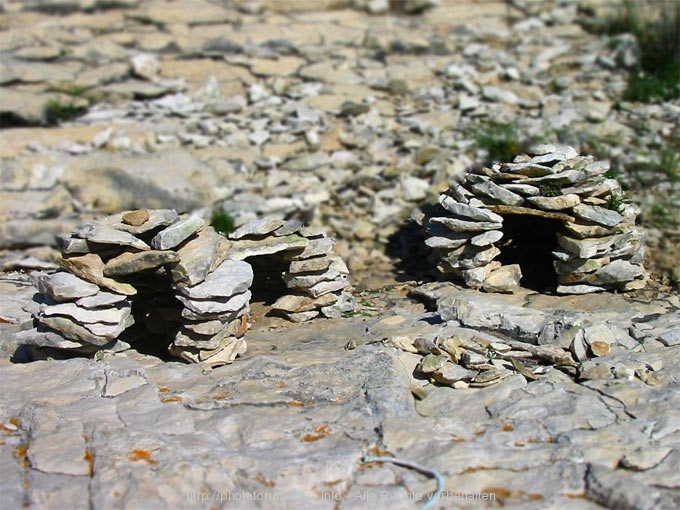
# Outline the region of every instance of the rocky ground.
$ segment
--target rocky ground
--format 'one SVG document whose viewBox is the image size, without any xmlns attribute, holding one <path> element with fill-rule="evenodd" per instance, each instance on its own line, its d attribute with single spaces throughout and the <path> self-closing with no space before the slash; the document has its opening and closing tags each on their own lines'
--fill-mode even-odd
<svg viewBox="0 0 680 510">
<path fill-rule="evenodd" d="M 118 507 L 241 508 L 416 508 L 436 489 L 434 479 L 413 469 L 388 463 L 360 463 L 365 455 L 393 455 L 440 472 L 446 491 L 434 508 L 501 506 L 528 508 L 676 508 L 680 502 L 679 396 L 680 338 L 678 186 L 656 166 L 680 114 L 678 101 L 652 105 L 621 101 L 628 70 L 636 65 L 636 47 L 629 37 L 594 35 L 583 28 L 611 15 L 614 2 L 593 0 L 537 1 L 458 0 L 390 2 L 296 1 L 182 1 L 0 1 L 0 265 L 0 429 L 0 455 L 3 501 L 8 508 Z M 101 215 L 137 208 L 173 208 L 209 216 L 219 205 L 240 224 L 267 215 L 298 219 L 331 232 L 352 273 L 356 311 L 341 318 L 294 325 L 267 315 L 268 296 L 254 297 L 247 353 L 232 364 L 215 369 L 179 363 L 156 351 L 104 353 L 95 357 L 33 361 L 14 335 L 32 326 L 33 271 L 54 268 L 55 236 Z M 629 199 L 641 207 L 652 277 L 646 289 L 623 295 L 554 296 L 527 289 L 511 295 L 485 294 L 435 280 L 422 261 L 422 241 L 407 219 L 488 155 L 475 141 L 491 120 L 508 123 L 523 141 L 568 142 L 583 152 L 613 159 Z"/>
</svg>

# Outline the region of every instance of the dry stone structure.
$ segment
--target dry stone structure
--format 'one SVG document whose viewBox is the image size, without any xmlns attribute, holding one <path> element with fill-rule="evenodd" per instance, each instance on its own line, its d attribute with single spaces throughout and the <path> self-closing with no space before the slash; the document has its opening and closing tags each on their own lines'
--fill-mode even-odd
<svg viewBox="0 0 680 510">
<path fill-rule="evenodd" d="M 564 294 L 580 294 L 609 290 L 625 291 L 643 288 L 647 277 L 643 265 L 643 252 L 640 230 L 634 226 L 638 208 L 621 200 L 621 188 L 619 182 L 606 176 L 610 163 L 579 155 L 573 147 L 544 144 L 532 148 L 528 154 L 517 156 L 512 163 L 493 164 L 492 168 L 476 167 L 464 179 L 441 195 L 439 212 L 428 219 L 425 225 L 426 245 L 432 249 L 432 258 L 441 272 L 462 278 L 467 286 L 492 292 L 511 292 L 519 286 L 521 279 L 548 261 L 552 275 L 542 272 L 539 277 L 545 279 L 556 278 L 556 292 Z M 504 252 L 511 253 L 506 259 L 516 263 L 502 264 Z"/>
<path fill-rule="evenodd" d="M 264 266 L 281 267 L 285 292 L 271 307 L 296 323 L 321 315 L 335 316 L 345 311 L 349 301 L 341 293 L 348 284 L 348 269 L 340 258 L 332 253 L 334 241 L 322 232 L 311 230 L 295 220 L 286 221 L 269 217 L 251 222 L 232 232 L 228 239 L 218 233 L 197 215 L 178 215 L 174 210 L 136 210 L 114 215 L 75 229 L 70 235 L 60 237 L 61 270 L 50 274 L 44 272 L 34 273 L 33 280 L 38 289 L 42 305 L 34 317 L 37 327 L 19 334 L 30 345 L 91 353 L 101 349 L 125 349 L 135 342 L 156 338 L 167 345 L 171 354 L 191 362 L 206 362 L 213 366 L 229 363 L 247 349 L 243 336 L 248 327 L 248 315 L 255 275 L 250 260 L 266 258 Z"/>
</svg>

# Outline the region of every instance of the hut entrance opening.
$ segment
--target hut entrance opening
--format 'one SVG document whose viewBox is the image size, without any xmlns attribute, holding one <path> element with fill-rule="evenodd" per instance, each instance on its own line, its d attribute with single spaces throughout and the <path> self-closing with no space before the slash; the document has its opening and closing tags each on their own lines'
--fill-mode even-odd
<svg viewBox="0 0 680 510">
<path fill-rule="evenodd" d="M 556 232 L 561 226 L 561 221 L 533 215 L 513 214 L 503 214 L 503 237 L 500 242 L 501 253 L 496 259 L 504 265 L 518 264 L 522 272 L 520 283 L 522 287 L 544 293 L 554 293 L 557 286 L 557 276 L 553 265 L 554 257 L 552 253 L 558 246 Z"/>
<path fill-rule="evenodd" d="M 254 274 L 253 283 L 250 289 L 252 293 L 251 306 L 262 306 L 265 313 L 269 312 L 269 307 L 279 298 L 292 292 L 286 286 L 282 277 L 283 273 L 287 271 L 291 262 L 281 252 L 270 255 L 259 255 L 247 258 L 245 261 L 251 264 Z"/>
</svg>

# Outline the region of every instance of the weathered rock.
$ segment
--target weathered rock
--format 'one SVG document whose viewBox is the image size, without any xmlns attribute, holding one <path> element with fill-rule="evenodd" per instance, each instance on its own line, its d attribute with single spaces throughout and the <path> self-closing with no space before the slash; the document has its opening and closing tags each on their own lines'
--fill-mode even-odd
<svg viewBox="0 0 680 510">
<path fill-rule="evenodd" d="M 180 259 L 179 255 L 173 251 L 163 251 L 151 250 L 146 252 L 134 253 L 125 252 L 106 262 L 103 269 L 103 273 L 105 277 L 124 276 L 128 276 L 146 271 L 150 271 L 166 265 L 177 263 Z"/>
<path fill-rule="evenodd" d="M 65 258 L 60 258 L 57 262 L 61 267 L 82 279 L 108 289 L 114 292 L 126 295 L 134 295 L 138 292 L 132 285 L 116 281 L 103 275 L 104 263 L 98 255 L 92 253 L 81 256 Z"/>
<path fill-rule="evenodd" d="M 252 285 L 253 277 L 253 271 L 251 266 L 247 262 L 231 260 L 224 260 L 212 273 L 208 274 L 203 282 L 194 286 L 189 286 L 179 285 L 178 289 L 181 294 L 193 299 L 207 299 L 213 297 L 228 297 L 245 292 Z"/>
<path fill-rule="evenodd" d="M 50 275 L 43 273 L 33 273 L 32 278 L 37 288 L 40 293 L 48 296 L 58 302 L 71 300 L 79 298 L 93 295 L 99 292 L 99 286 L 81 279 L 67 272 L 58 272 Z"/>
<path fill-rule="evenodd" d="M 201 218 L 195 215 L 190 216 L 174 223 L 157 234 L 153 237 L 150 244 L 155 250 L 166 250 L 175 248 L 180 244 L 205 226 L 205 221 Z"/>
</svg>

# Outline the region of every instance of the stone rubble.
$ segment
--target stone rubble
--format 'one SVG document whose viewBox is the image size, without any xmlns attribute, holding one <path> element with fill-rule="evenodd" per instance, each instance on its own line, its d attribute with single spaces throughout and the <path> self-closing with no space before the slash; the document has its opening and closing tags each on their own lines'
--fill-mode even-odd
<svg viewBox="0 0 680 510">
<path fill-rule="evenodd" d="M 249 305 L 252 297 L 253 269 L 246 259 L 277 254 L 289 265 L 280 276 L 292 293 L 280 297 L 271 307 L 293 322 L 303 322 L 318 316 L 334 317 L 353 308 L 342 292 L 348 285 L 348 270 L 342 259 L 333 253 L 334 241 L 322 232 L 303 227 L 301 223 L 268 217 L 245 224 L 230 234 L 228 241 L 197 215 L 179 215 L 173 210 L 136 210 L 117 214 L 77 228 L 68 236 L 61 236 L 62 258 L 57 261 L 63 269 L 54 273 L 34 272 L 31 277 L 39 293 L 40 309 L 34 314 L 38 326 L 19 333 L 18 340 L 38 348 L 66 349 L 72 352 L 92 353 L 103 349 L 117 351 L 126 349 L 149 334 L 173 338 L 168 348 L 171 354 L 190 362 L 204 362 L 211 366 L 227 364 L 246 351 L 244 335 L 248 328 Z M 129 329 L 136 323 L 144 327 L 136 331 Z"/>
<path fill-rule="evenodd" d="M 489 168 L 477 167 L 439 197 L 440 209 L 424 220 L 425 244 L 432 249 L 431 258 L 443 275 L 453 275 L 463 280 L 468 287 L 493 292 L 512 292 L 519 289 L 522 272 L 518 264 L 504 266 L 493 260 L 502 253 L 504 217 L 512 215 L 546 218 L 559 221 L 561 225 L 555 228 L 557 246 L 552 253 L 558 284 L 556 291 L 561 294 L 581 294 L 606 290 L 630 291 L 643 288 L 648 277 L 643 265 L 642 231 L 634 224 L 639 208 L 628 204 L 617 204 L 618 211 L 607 205 L 621 197 L 621 187 L 618 181 L 606 177 L 610 164 L 581 156 L 571 146 L 537 145 L 527 154 L 517 156 L 512 163 L 498 163 Z M 545 240 L 536 237 L 527 249 L 535 248 Z"/>
</svg>

